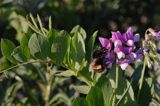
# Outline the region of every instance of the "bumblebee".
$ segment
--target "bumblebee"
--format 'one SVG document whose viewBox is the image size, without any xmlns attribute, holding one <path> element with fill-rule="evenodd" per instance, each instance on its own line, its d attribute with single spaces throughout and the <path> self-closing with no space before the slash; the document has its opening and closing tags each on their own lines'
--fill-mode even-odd
<svg viewBox="0 0 160 106">
<path fill-rule="evenodd" d="M 93 53 L 93 58 L 91 63 L 90 64 L 90 69 L 95 72 L 102 73 L 104 73 L 105 69 L 105 63 L 104 62 L 106 51 L 105 49 L 100 49 L 102 50 L 98 50 Z"/>
</svg>

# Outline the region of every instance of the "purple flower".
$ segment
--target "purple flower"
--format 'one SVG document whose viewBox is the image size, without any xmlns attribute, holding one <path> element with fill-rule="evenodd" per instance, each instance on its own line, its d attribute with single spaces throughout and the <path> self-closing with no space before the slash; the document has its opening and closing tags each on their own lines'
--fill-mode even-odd
<svg viewBox="0 0 160 106">
<path fill-rule="evenodd" d="M 139 41 L 140 37 L 139 34 L 133 34 L 132 28 L 130 26 L 127 31 L 123 34 L 122 35 L 119 31 L 113 32 L 112 31 L 112 35 L 111 39 L 108 40 L 108 39 L 101 37 L 100 36 L 99 40 L 102 46 L 103 47 L 107 50 L 106 55 L 105 53 L 104 64 L 108 67 L 106 68 L 111 68 L 114 63 L 116 64 L 117 62 L 123 71 L 124 70 L 128 67 L 127 66 L 131 64 L 135 61 L 141 61 L 143 60 L 143 56 L 142 54 L 143 50 L 141 49 L 140 49 L 136 51 L 136 49 L 135 42 Z M 114 48 L 112 48 L 112 43 L 114 46 Z"/>
<path fill-rule="evenodd" d="M 160 36 L 160 31 L 157 31 L 157 33 L 154 29 L 150 28 L 148 29 L 153 36 Z"/>
<path fill-rule="evenodd" d="M 139 41 L 140 37 L 140 36 L 141 35 L 137 34 L 134 35 L 131 27 L 129 27 L 127 31 L 126 32 L 125 34 L 124 32 L 124 39 L 126 43 L 127 46 L 134 46 L 134 42 L 135 42 Z"/>
<path fill-rule="evenodd" d="M 111 68 L 113 63 L 115 62 L 115 54 L 112 52 L 108 52 L 110 53 L 107 53 L 104 59 L 104 62 L 107 67 L 107 68 Z"/>
<path fill-rule="evenodd" d="M 160 31 L 157 31 L 157 33 L 154 29 L 150 28 L 148 29 L 151 34 L 155 37 L 155 40 L 159 41 L 160 39 Z"/>
<path fill-rule="evenodd" d="M 114 47 L 121 46 L 122 46 L 122 45 L 124 42 L 124 38 L 119 31 L 115 32 L 112 32 L 112 38 L 111 39 L 114 44 Z"/>
</svg>

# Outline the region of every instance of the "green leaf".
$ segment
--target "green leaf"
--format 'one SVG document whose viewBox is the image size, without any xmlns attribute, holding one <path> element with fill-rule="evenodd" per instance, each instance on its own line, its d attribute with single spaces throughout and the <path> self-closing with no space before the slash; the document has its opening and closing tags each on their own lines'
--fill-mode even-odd
<svg viewBox="0 0 160 106">
<path fill-rule="evenodd" d="M 129 83 L 126 79 L 127 85 L 126 89 L 121 96 L 120 94 L 119 97 L 120 98 L 118 102 L 117 103 L 118 106 L 138 106 L 137 102 L 135 100 L 134 92 L 130 83 L 130 81 Z"/>
<path fill-rule="evenodd" d="M 36 23 L 34 18 L 32 14 L 29 14 L 30 17 L 32 22 L 36 29 L 37 28 L 38 30 L 38 25 Z"/>
<path fill-rule="evenodd" d="M 101 77 L 98 81 L 96 85 L 98 87 L 99 87 L 102 92 L 105 105 L 105 106 L 109 106 L 110 104 L 111 101 L 112 103 L 111 98 L 113 94 L 113 89 L 109 80 L 109 79 L 104 76 L 101 76 Z"/>
<path fill-rule="evenodd" d="M 6 58 L 5 57 L 1 57 L 3 58 L 0 58 L 0 71 L 4 70 L 8 68 L 9 68 L 10 65 L 9 64 Z"/>
<path fill-rule="evenodd" d="M 11 55 L 19 62 L 23 62 L 27 61 L 27 59 L 23 54 L 20 47 L 18 47 L 20 46 L 16 47 L 13 51 Z"/>
<path fill-rule="evenodd" d="M 100 88 L 96 87 L 92 87 L 88 94 L 86 98 L 87 101 L 89 106 L 104 106 L 103 94 L 102 93 Z"/>
<path fill-rule="evenodd" d="M 69 51 L 70 55 L 69 53 L 70 57 L 69 55 L 70 58 L 68 59 L 71 59 L 71 66 L 74 67 L 75 70 L 79 70 L 80 67 L 82 62 L 83 62 L 83 59 L 84 61 L 86 51 L 85 50 L 85 44 L 83 39 L 81 35 L 79 34 L 81 33 L 75 33 L 73 37 L 72 38 L 70 48 L 70 53 Z"/>
<path fill-rule="evenodd" d="M 67 71 L 63 71 L 61 72 L 56 74 L 56 76 L 65 77 L 75 76 L 75 72 L 71 70 L 65 70 Z"/>
<path fill-rule="evenodd" d="M 42 35 L 46 35 L 43 29 L 43 27 L 41 19 L 39 16 L 40 15 L 37 15 L 37 19 L 42 33 L 44 34 Z"/>
<path fill-rule="evenodd" d="M 10 41 L 6 39 L 1 39 L 1 49 L 3 56 L 5 56 L 10 62 L 15 63 L 16 63 L 16 61 L 11 55 L 15 47 L 16 47 L 13 42 Z"/>
<path fill-rule="evenodd" d="M 30 52 L 32 55 L 33 56 L 39 59 L 46 59 L 47 55 L 48 57 L 49 48 L 49 44 L 47 38 L 41 35 L 38 35 L 34 33 L 31 37 L 28 44 L 30 51 Z"/>
<path fill-rule="evenodd" d="M 69 98 L 65 93 L 61 92 L 56 95 L 49 101 L 49 105 L 52 106 L 56 106 L 62 103 L 66 104 L 66 106 L 71 106 L 71 102 Z"/>
<path fill-rule="evenodd" d="M 52 60 L 54 62 L 58 64 L 61 64 L 63 61 L 66 55 L 67 51 L 69 47 L 70 41 L 71 39 L 67 32 L 64 31 L 58 32 L 56 30 L 52 31 L 54 32 L 50 31 L 48 36 L 50 47 L 51 47 L 49 56 Z"/>
<path fill-rule="evenodd" d="M 29 40 L 31 36 L 30 34 L 25 34 L 22 38 L 21 42 L 20 43 L 21 50 L 23 54 L 24 54 L 27 59 L 31 58 L 30 57 L 30 51 L 28 45 Z"/>
<path fill-rule="evenodd" d="M 71 89 L 72 88 L 79 92 L 80 93 L 84 94 L 88 94 L 88 93 L 90 89 L 90 87 L 86 85 L 71 85 Z"/>
<path fill-rule="evenodd" d="M 150 103 L 152 99 L 151 92 L 151 88 L 148 83 L 144 80 L 140 94 L 139 101 L 140 106 L 144 106 L 142 105 L 146 106 Z"/>
<path fill-rule="evenodd" d="M 139 64 L 141 65 L 138 65 L 133 74 L 131 78 L 132 78 L 132 86 L 134 90 L 138 89 L 139 84 L 138 83 L 141 76 L 141 71 L 143 67 L 143 64 Z"/>
<path fill-rule="evenodd" d="M 76 98 L 73 102 L 72 106 L 88 106 L 88 105 L 87 101 L 83 98 Z"/>
<path fill-rule="evenodd" d="M 96 33 L 95 31 L 89 40 L 87 44 L 87 59 L 89 63 L 90 63 L 90 62 L 92 58 L 94 46 L 95 40 L 97 36 L 98 31 L 96 31 Z"/>
<path fill-rule="evenodd" d="M 91 74 L 88 70 L 86 66 L 85 68 L 84 68 L 77 73 L 77 78 L 82 81 L 91 86 L 92 84 L 93 86 L 93 80 L 91 78 Z"/>
<path fill-rule="evenodd" d="M 86 39 L 87 35 L 85 31 L 81 26 L 77 25 L 71 30 L 71 34 L 78 33 L 76 32 L 80 33 L 84 40 Z"/>
<path fill-rule="evenodd" d="M 122 99 L 120 104 L 117 105 L 120 106 L 118 105 L 122 106 L 126 106 L 130 105 L 132 106 L 136 106 L 137 104 L 134 98 L 134 95 L 132 87 L 130 87 L 126 92 L 127 87 L 128 89 L 129 84 L 127 80 L 125 78 L 124 73 L 119 67 L 118 76 L 118 87 L 116 93 L 116 103 L 121 99 Z M 112 70 L 110 70 L 107 76 L 109 76 L 107 77 L 111 79 L 110 80 L 113 88 L 114 86 L 115 88 L 115 67 L 113 67 Z"/>
</svg>

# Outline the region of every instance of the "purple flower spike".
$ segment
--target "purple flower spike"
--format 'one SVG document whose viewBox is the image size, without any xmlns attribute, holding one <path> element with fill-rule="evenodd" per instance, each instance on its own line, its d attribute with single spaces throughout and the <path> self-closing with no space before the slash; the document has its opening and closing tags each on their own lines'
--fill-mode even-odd
<svg viewBox="0 0 160 106">
<path fill-rule="evenodd" d="M 110 50 L 112 45 L 111 41 L 105 38 L 101 37 L 99 37 L 99 40 L 102 46 L 103 47 L 109 50 Z"/>
</svg>

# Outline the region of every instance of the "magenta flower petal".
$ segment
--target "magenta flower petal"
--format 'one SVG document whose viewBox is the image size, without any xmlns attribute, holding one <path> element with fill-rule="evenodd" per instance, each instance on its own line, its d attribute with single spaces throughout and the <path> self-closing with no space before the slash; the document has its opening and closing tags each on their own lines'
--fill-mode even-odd
<svg viewBox="0 0 160 106">
<path fill-rule="evenodd" d="M 124 39 L 126 43 L 126 45 L 131 46 L 135 45 L 134 44 L 134 37 L 131 26 L 130 29 L 129 27 L 127 31 L 124 35 Z"/>
<path fill-rule="evenodd" d="M 114 52 L 117 53 L 123 50 L 123 47 L 122 46 L 118 46 L 114 48 Z"/>
<path fill-rule="evenodd" d="M 103 47 L 107 49 L 111 49 L 111 45 L 112 45 L 110 41 L 110 40 L 107 39 L 102 37 L 99 37 L 99 40 L 102 46 Z"/>
<path fill-rule="evenodd" d="M 124 42 L 124 38 L 123 37 L 119 31 L 115 32 L 112 32 L 112 42 L 115 42 L 117 40 L 121 40 L 119 41 Z"/>
</svg>

